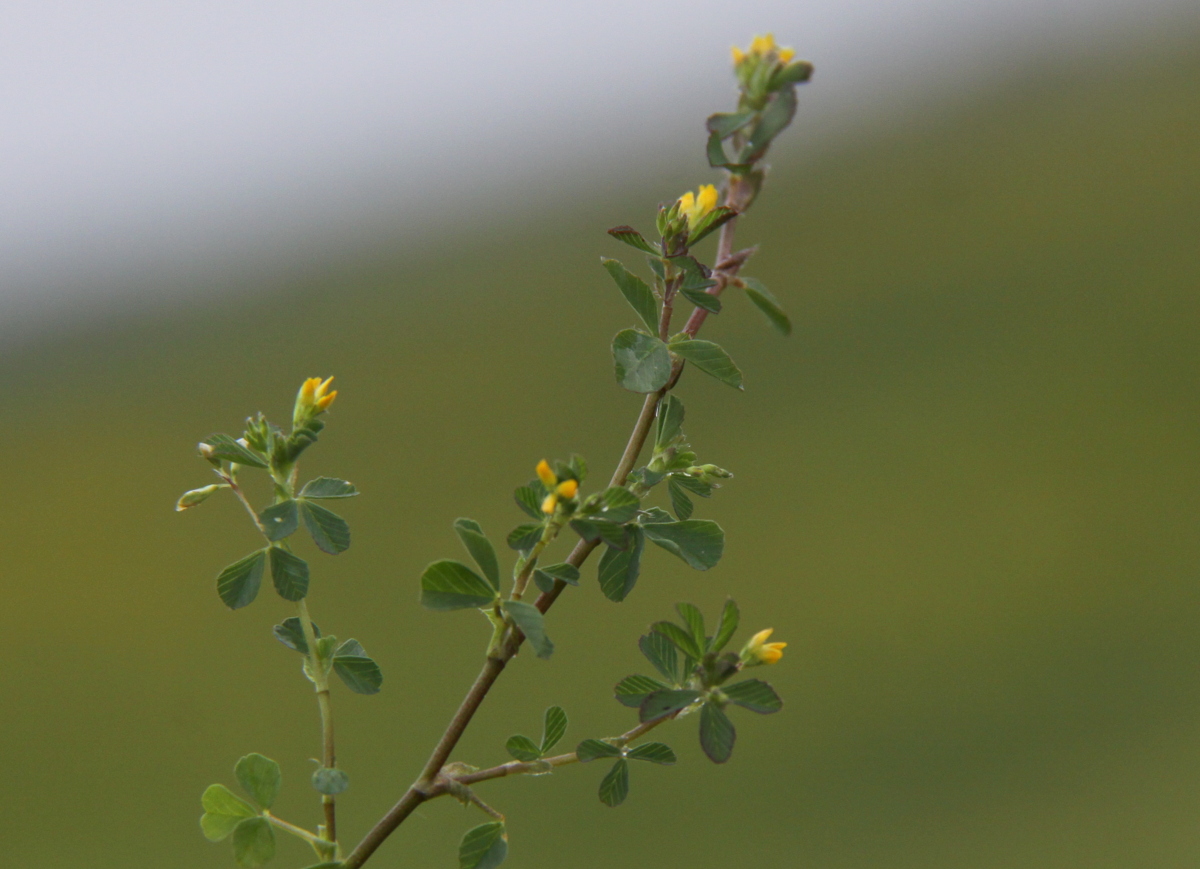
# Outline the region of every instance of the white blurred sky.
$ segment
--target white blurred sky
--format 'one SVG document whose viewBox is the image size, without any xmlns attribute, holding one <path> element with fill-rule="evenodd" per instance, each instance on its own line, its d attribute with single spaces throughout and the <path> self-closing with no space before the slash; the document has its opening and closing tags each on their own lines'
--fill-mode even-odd
<svg viewBox="0 0 1200 869">
<path fill-rule="evenodd" d="M 678 136 L 731 98 L 727 47 L 768 29 L 817 65 L 816 78 L 803 92 L 803 135 L 834 135 L 886 105 L 892 93 L 944 92 L 1060 44 L 1135 25 L 1185 3 L 1175 0 L 751 0 L 640 0 L 411 3 L 193 0 L 4 0 L 0 8 L 0 326 L 7 333 L 93 315 L 138 295 L 165 298 L 168 285 L 204 292 L 206 272 L 235 264 L 246 272 L 321 256 L 354 240 L 399 231 L 419 220 L 448 221 L 467 208 L 467 192 L 480 189 L 486 205 L 525 188 L 539 163 L 540 190 L 569 188 L 571 176 L 586 168 L 589 183 L 598 170 L 634 155 L 678 146 Z"/>
</svg>

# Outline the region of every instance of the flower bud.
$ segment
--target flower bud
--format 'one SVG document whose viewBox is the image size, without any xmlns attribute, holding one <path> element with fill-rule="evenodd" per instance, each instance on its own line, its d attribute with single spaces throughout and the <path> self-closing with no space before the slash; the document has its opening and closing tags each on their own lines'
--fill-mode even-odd
<svg viewBox="0 0 1200 869">
<path fill-rule="evenodd" d="M 313 418 L 327 410 L 338 394 L 336 390 L 330 391 L 328 387 L 334 377 L 323 380 L 318 377 L 306 379 L 299 391 L 296 398 L 293 417 L 293 426 L 298 428 Z"/>
<path fill-rule="evenodd" d="M 213 484 L 186 492 L 178 499 L 175 509 L 180 512 L 200 504 L 218 490 L 224 488 L 228 488 L 227 484 Z"/>
<path fill-rule="evenodd" d="M 544 459 L 538 463 L 535 470 L 539 479 L 546 488 L 552 490 L 558 483 L 558 479 L 550 467 L 549 463 Z"/>
<path fill-rule="evenodd" d="M 787 646 L 786 642 L 767 643 L 766 640 L 773 634 L 773 629 L 769 628 L 756 633 L 744 647 L 740 655 L 740 659 L 744 667 L 749 667 L 776 663 L 783 657 L 783 649 Z"/>
</svg>

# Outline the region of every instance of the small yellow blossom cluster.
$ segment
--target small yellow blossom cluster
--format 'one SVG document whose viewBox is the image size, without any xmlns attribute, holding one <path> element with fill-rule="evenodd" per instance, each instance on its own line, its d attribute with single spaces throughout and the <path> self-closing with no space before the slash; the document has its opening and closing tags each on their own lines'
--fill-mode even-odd
<svg viewBox="0 0 1200 869">
<path fill-rule="evenodd" d="M 732 57 L 735 66 L 740 66 L 749 59 L 760 60 L 774 55 L 774 59 L 784 64 L 790 62 L 795 55 L 795 50 L 788 48 L 783 48 L 776 45 L 773 34 L 767 34 L 754 37 L 747 52 L 736 46 L 731 48 Z"/>
<path fill-rule="evenodd" d="M 700 185 L 695 195 L 690 190 L 680 197 L 677 204 L 679 214 L 686 217 L 689 231 L 694 230 L 699 221 L 713 211 L 718 201 L 718 195 L 715 185 Z"/>
<path fill-rule="evenodd" d="M 330 392 L 328 388 L 334 377 L 323 380 L 318 377 L 306 379 L 302 385 L 297 395 L 294 413 L 294 424 L 299 425 L 306 420 L 316 416 L 328 409 L 338 394 L 336 390 Z"/>
<path fill-rule="evenodd" d="M 549 493 L 543 501 L 541 508 L 544 514 L 554 514 L 560 499 L 573 499 L 578 491 L 578 482 L 573 479 L 567 479 L 560 482 L 550 467 L 547 461 L 543 459 L 538 464 L 536 468 L 536 474 Z"/>
<path fill-rule="evenodd" d="M 787 642 L 766 642 L 773 633 L 773 629 L 769 628 L 759 632 L 753 636 L 743 649 L 741 659 L 744 665 L 753 666 L 777 663 L 783 657 L 783 649 L 787 646 Z"/>
</svg>

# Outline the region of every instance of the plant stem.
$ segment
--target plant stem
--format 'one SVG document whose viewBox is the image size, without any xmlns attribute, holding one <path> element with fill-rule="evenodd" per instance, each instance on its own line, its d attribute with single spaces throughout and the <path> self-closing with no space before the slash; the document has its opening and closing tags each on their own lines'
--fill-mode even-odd
<svg viewBox="0 0 1200 869">
<path fill-rule="evenodd" d="M 267 537 L 266 531 L 253 507 L 236 481 L 236 478 L 231 474 L 226 473 L 222 471 L 220 474 L 221 478 L 226 482 L 242 504 L 250 516 L 256 527 L 263 536 Z"/>
<path fill-rule="evenodd" d="M 331 847 L 335 844 L 331 841 L 324 839 L 304 829 L 283 820 L 267 812 L 262 815 L 273 825 L 312 844 L 327 847 Z"/>
<path fill-rule="evenodd" d="M 577 753 L 571 752 L 537 761 L 529 762 L 514 761 L 486 769 L 466 774 L 453 776 L 455 782 L 468 786 L 480 782 L 512 775 L 544 772 L 546 763 L 555 768 L 579 762 Z M 656 727 L 678 716 L 677 711 L 645 723 L 611 740 L 613 744 L 623 747 Z"/>
<path fill-rule="evenodd" d="M 336 756 L 334 732 L 333 715 L 327 674 L 317 652 L 317 639 L 305 599 L 301 599 L 297 604 L 297 609 L 308 650 L 308 666 L 317 696 L 322 728 L 322 766 L 331 769 L 336 767 Z M 336 842 L 336 803 L 333 795 L 324 794 L 322 800 L 325 822 L 325 835 L 331 841 Z"/>
<path fill-rule="evenodd" d="M 358 869 L 420 804 L 442 794 L 436 783 L 441 770 L 491 688 L 524 639 L 523 633 L 516 626 L 497 656 L 486 658 L 483 668 L 458 708 L 418 778 L 395 804 L 363 838 L 341 864 L 341 869 Z M 677 381 L 683 367 L 681 359 L 676 365 L 666 386 L 656 392 L 646 395 L 640 413 L 610 482 L 610 486 L 623 485 L 633 468 L 646 442 L 660 402 Z M 732 256 L 734 218 L 721 227 L 718 245 L 718 265 Z M 590 542 L 580 540 L 567 558 L 567 562 L 578 569 L 599 544 L 598 540 Z M 553 589 L 540 595 L 535 604 L 542 613 L 548 611 L 567 584 L 556 579 Z M 726 204 L 744 202 L 746 192 L 738 177 L 731 176 L 726 196 Z M 707 312 L 697 307 L 684 330 L 693 337 L 703 323 Z M 660 334 L 668 335 L 672 308 L 664 303 L 660 324 Z M 723 275 L 709 292 L 715 295 L 725 286 Z M 526 568 L 532 573 L 532 558 Z"/>
</svg>

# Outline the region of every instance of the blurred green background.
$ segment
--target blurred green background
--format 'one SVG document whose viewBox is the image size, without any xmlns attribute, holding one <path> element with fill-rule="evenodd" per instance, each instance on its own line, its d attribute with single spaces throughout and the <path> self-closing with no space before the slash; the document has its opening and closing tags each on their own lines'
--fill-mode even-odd
<svg viewBox="0 0 1200 869">
<path fill-rule="evenodd" d="M 747 374 L 744 395 L 690 373 L 680 387 L 699 454 L 738 473 L 697 515 L 722 522 L 729 538 L 723 563 L 700 575 L 655 548 L 635 593 L 620 607 L 599 595 L 592 565 L 548 621 L 559 650 L 549 663 L 523 654 L 509 669 L 454 757 L 484 766 L 503 761 L 506 736 L 536 730 L 546 705 L 562 703 L 572 718 L 567 742 L 623 731 L 633 716 L 610 698 L 610 685 L 643 667 L 635 639 L 681 599 L 715 613 L 727 593 L 739 600 L 746 629 L 773 626 L 789 652 L 768 674 L 788 704 L 779 716 L 736 715 L 740 741 L 731 764 L 715 768 L 699 755 L 692 721 L 660 732 L 682 755 L 678 767 L 636 769 L 630 801 L 613 811 L 595 800 L 600 768 L 484 785 L 480 793 L 510 817 L 511 866 L 1180 867 L 1200 861 L 1200 339 L 1200 27 L 1177 32 L 1022 69 L 967 98 L 904 112 L 830 148 L 788 147 L 739 240 L 763 244 L 751 268 L 792 312 L 797 334 L 781 340 L 741 298 L 704 329 L 726 346 Z M 314 555 L 313 613 L 326 631 L 360 638 L 386 672 L 381 696 L 337 695 L 340 758 L 353 783 L 340 805 L 343 836 L 353 843 L 411 780 L 478 667 L 487 627 L 474 613 L 430 614 L 416 606 L 418 574 L 435 557 L 461 557 L 450 521 L 472 515 L 496 540 L 521 519 L 508 494 L 542 457 L 580 452 L 607 477 L 640 402 L 614 385 L 606 342 L 633 319 L 595 260 L 600 253 L 637 261 L 602 234 L 613 223 L 650 224 L 653 205 L 706 178 L 699 143 L 655 189 L 619 189 L 453 233 L 421 250 L 333 261 L 301 281 L 28 341 L 5 353 L 4 601 L 2 865 L 232 867 L 229 852 L 200 838 L 198 794 L 249 750 L 284 764 L 283 817 L 316 824 L 308 758 L 318 753 L 315 705 L 291 654 L 269 632 L 292 608 L 266 590 L 250 609 L 229 613 L 213 593 L 216 572 L 254 547 L 255 535 L 231 498 L 179 515 L 170 509 L 180 491 L 209 481 L 194 442 L 261 409 L 282 420 L 303 377 L 335 373 L 342 396 L 303 473 L 345 476 L 365 493 L 345 507 L 355 545 L 338 559 Z M 377 854 L 375 866 L 453 866 L 458 838 L 478 817 L 446 799 L 426 806 Z M 311 864 L 303 846 L 285 841 L 274 866 Z M 803 102 L 793 140 L 806 137 Z"/>
</svg>

